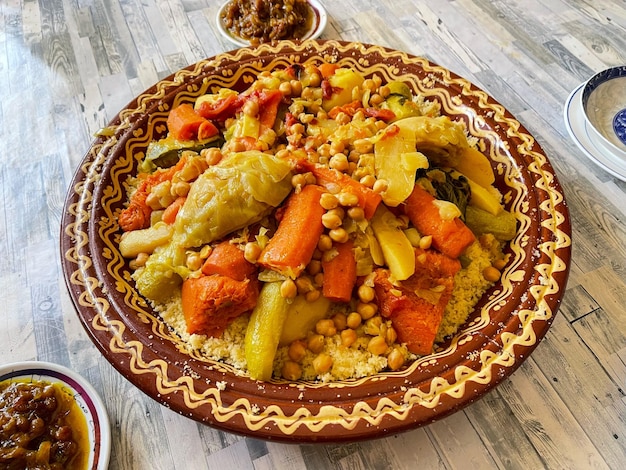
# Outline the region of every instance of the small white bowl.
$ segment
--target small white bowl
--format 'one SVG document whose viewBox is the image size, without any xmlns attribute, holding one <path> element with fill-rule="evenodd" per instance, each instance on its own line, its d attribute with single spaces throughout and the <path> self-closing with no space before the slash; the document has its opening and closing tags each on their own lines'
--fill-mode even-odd
<svg viewBox="0 0 626 470">
<path fill-rule="evenodd" d="M 24 382 L 44 382 L 54 384 L 59 384 L 72 395 L 79 407 L 85 415 L 89 436 L 90 452 L 87 469 L 92 470 L 107 470 L 109 462 L 111 446 L 110 423 L 103 402 L 94 388 L 80 375 L 65 367 L 52 363 L 36 361 L 23 362 L 0 365 L 0 383 L 7 381 Z"/>
<path fill-rule="evenodd" d="M 585 84 L 581 95 L 581 103 L 590 136 L 597 146 L 621 158 L 626 159 L 626 65 L 607 69 L 600 72 L 591 77 Z"/>
<path fill-rule="evenodd" d="M 307 0 L 314 16 L 311 27 L 303 36 L 300 40 L 315 39 L 319 37 L 326 27 L 328 19 L 326 11 L 323 5 L 317 0 Z M 218 10 L 216 17 L 216 25 L 222 36 L 237 45 L 242 47 L 251 46 L 250 42 L 234 35 L 226 28 L 221 20 L 222 13 L 231 1 L 232 0 L 228 0 Z"/>
</svg>

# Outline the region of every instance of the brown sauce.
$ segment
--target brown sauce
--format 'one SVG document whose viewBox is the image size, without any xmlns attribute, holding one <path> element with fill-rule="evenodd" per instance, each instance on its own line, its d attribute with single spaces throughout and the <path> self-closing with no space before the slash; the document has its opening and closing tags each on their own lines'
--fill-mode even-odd
<svg viewBox="0 0 626 470">
<path fill-rule="evenodd" d="M 314 13 L 306 0 L 232 0 L 226 7 L 222 13 L 221 20 L 228 31 L 235 36 L 248 41 L 253 44 L 265 43 L 283 39 L 301 39 L 310 28 L 313 22 Z"/>
<path fill-rule="evenodd" d="M 58 384 L 53 384 L 41 381 L 33 382 L 5 381 L 0 384 L 0 470 L 27 469 L 77 470 L 86 468 L 89 451 L 89 440 L 86 419 L 70 392 Z"/>
</svg>

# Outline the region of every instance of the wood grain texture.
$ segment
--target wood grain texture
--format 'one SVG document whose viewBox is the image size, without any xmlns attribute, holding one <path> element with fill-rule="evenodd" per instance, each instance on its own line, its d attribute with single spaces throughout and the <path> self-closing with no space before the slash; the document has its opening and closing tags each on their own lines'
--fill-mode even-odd
<svg viewBox="0 0 626 470">
<path fill-rule="evenodd" d="M 626 64 L 626 3 L 622 0 L 396 0 L 322 0 L 328 12 L 328 25 L 321 38 L 373 43 L 426 57 L 479 85 L 516 116 L 544 148 L 564 188 L 573 225 L 573 255 L 568 288 L 552 328 L 530 358 L 512 376 L 478 402 L 428 427 L 372 441 L 342 445 L 288 445 L 241 437 L 198 424 L 156 403 L 124 379 L 102 356 L 90 340 L 75 313 L 61 274 L 58 249 L 63 205 L 68 183 L 98 129 L 105 126 L 131 99 L 167 75 L 198 60 L 235 48 L 216 31 L 215 18 L 220 2 L 209 0 L 3 0 L 0 5 L 0 348 L 1 362 L 36 359 L 66 364 L 86 377 L 104 397 L 114 433 L 110 469 L 371 469 L 552 469 L 623 468 L 626 459 L 626 185 L 588 160 L 569 137 L 563 119 L 563 104 L 571 91 L 596 72 L 610 66 Z"/>
</svg>

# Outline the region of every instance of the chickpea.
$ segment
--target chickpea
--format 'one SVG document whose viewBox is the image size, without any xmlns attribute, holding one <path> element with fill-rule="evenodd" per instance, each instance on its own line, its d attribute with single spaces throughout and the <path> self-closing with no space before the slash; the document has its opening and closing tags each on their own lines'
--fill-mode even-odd
<svg viewBox="0 0 626 470">
<path fill-rule="evenodd" d="M 247 242 L 244 248 L 244 257 L 249 263 L 255 264 L 262 250 L 258 243 L 252 242 Z"/>
<path fill-rule="evenodd" d="M 332 247 L 332 240 L 328 235 L 324 234 L 320 237 L 318 244 L 318 246 L 319 250 L 323 252 L 329 251 Z"/>
<path fill-rule="evenodd" d="M 320 204 L 324 209 L 329 210 L 334 209 L 338 206 L 339 202 L 337 198 L 334 194 L 328 193 L 323 193 L 321 196 L 320 200 Z"/>
<path fill-rule="evenodd" d="M 353 220 L 358 222 L 364 220 L 365 218 L 364 209 L 361 209 L 363 208 L 356 206 L 358 207 L 350 207 L 347 212 L 348 217 Z"/>
<path fill-rule="evenodd" d="M 292 86 L 291 82 L 281 82 L 278 88 L 282 95 L 287 97 L 291 95 L 293 90 L 292 91 Z"/>
<path fill-rule="evenodd" d="M 341 331 L 346 329 L 347 325 L 347 316 L 343 313 L 340 312 L 333 315 L 332 319 L 336 330 Z"/>
<path fill-rule="evenodd" d="M 195 271 L 200 269 L 202 265 L 203 261 L 199 253 L 195 252 L 190 252 L 187 256 L 186 261 L 186 265 L 190 270 Z"/>
<path fill-rule="evenodd" d="M 372 302 L 375 296 L 375 290 L 371 287 L 364 284 L 362 284 L 358 289 L 358 295 L 361 302 L 366 303 Z"/>
<path fill-rule="evenodd" d="M 380 193 L 381 193 L 387 190 L 388 186 L 388 182 L 386 180 L 382 179 L 377 179 L 372 188 L 375 192 Z"/>
<path fill-rule="evenodd" d="M 360 314 L 356 312 L 350 312 L 352 313 L 348 314 L 346 323 L 349 328 L 354 329 L 358 328 L 361 325 L 362 319 Z"/>
<path fill-rule="evenodd" d="M 499 270 L 492 266 L 489 266 L 484 269 L 482 273 L 484 278 L 488 281 L 491 282 L 497 282 L 500 278 L 501 274 Z"/>
<path fill-rule="evenodd" d="M 139 253 L 136 258 L 129 263 L 130 268 L 134 270 L 138 269 L 139 267 L 143 267 L 147 261 L 149 257 L 149 253 Z"/>
<path fill-rule="evenodd" d="M 376 179 L 374 175 L 368 174 L 366 175 L 365 175 L 359 180 L 361 184 L 369 188 L 373 188 L 373 187 L 377 180 Z"/>
<path fill-rule="evenodd" d="M 281 370 L 281 374 L 286 380 L 295 381 L 299 380 L 302 376 L 302 371 L 301 366 L 297 363 L 293 361 L 285 361 Z"/>
<path fill-rule="evenodd" d="M 360 315 L 363 320 L 366 320 L 371 318 L 377 313 L 378 307 L 375 303 L 368 303 L 358 302 L 356 310 Z"/>
<path fill-rule="evenodd" d="M 349 347 L 356 342 L 357 338 L 357 334 L 356 331 L 350 328 L 349 328 L 342 330 L 340 334 L 341 340 L 341 344 L 346 347 Z"/>
<path fill-rule="evenodd" d="M 330 168 L 335 169 L 339 171 L 346 172 L 349 168 L 349 164 L 348 159 L 346 155 L 342 153 L 336 153 L 329 159 L 329 164 Z M 331 153 L 332 151 L 332 145 L 331 147 Z"/>
<path fill-rule="evenodd" d="M 293 361 L 297 362 L 301 362 L 304 358 L 306 354 L 306 346 L 303 340 L 297 340 L 292 342 L 289 346 L 288 351 L 288 357 Z"/>
<path fill-rule="evenodd" d="M 338 229 L 343 223 L 342 219 L 337 212 L 333 212 L 329 211 L 322 215 L 322 223 L 326 228 L 331 230 Z M 332 235 L 329 234 L 331 238 L 332 240 Z"/>
<path fill-rule="evenodd" d="M 391 370 L 395 371 L 400 369 L 404 365 L 405 359 L 404 355 L 399 348 L 394 348 L 387 357 L 388 366 Z"/>
<path fill-rule="evenodd" d="M 314 302 L 320 298 L 321 294 L 321 293 L 318 289 L 314 289 L 309 291 L 305 294 L 305 299 L 309 302 Z"/>
<path fill-rule="evenodd" d="M 358 206 L 359 202 L 359 199 L 357 195 L 349 192 L 340 192 L 337 196 L 339 203 L 343 206 L 347 207 L 351 207 Z"/>
<path fill-rule="evenodd" d="M 334 241 L 338 243 L 344 243 L 348 241 L 349 237 L 349 236 L 348 232 L 344 229 L 340 227 L 339 228 L 335 228 L 330 230 L 329 233 L 329 237 Z"/>
<path fill-rule="evenodd" d="M 432 244 L 432 235 L 426 235 L 428 236 L 424 236 L 420 237 L 419 244 L 419 248 L 426 250 L 430 248 Z"/>
<path fill-rule="evenodd" d="M 282 297 L 288 299 L 295 298 L 298 292 L 297 287 L 295 283 L 292 279 L 287 279 L 283 281 L 280 287 L 280 292 Z"/>
<path fill-rule="evenodd" d="M 314 369 L 317 374 L 322 374 L 327 372 L 331 369 L 333 361 L 331 357 L 327 354 L 321 353 L 314 359 L 312 364 Z"/>
<path fill-rule="evenodd" d="M 204 156 L 206 163 L 210 166 L 214 165 L 220 162 L 223 157 L 222 153 L 220 149 L 215 147 L 211 147 L 202 151 L 202 155 Z"/>
<path fill-rule="evenodd" d="M 258 115 L 259 111 L 259 106 L 257 102 L 252 100 L 247 100 L 244 105 L 243 108 L 243 113 L 248 116 L 255 117 Z"/>
<path fill-rule="evenodd" d="M 290 83 L 292 96 L 300 96 L 302 91 L 302 83 L 298 80 L 292 80 L 288 83 Z"/>
<path fill-rule="evenodd" d="M 307 348 L 312 352 L 316 354 L 321 352 L 324 348 L 325 342 L 324 336 L 320 334 L 314 334 L 309 337 L 307 344 Z"/>
<path fill-rule="evenodd" d="M 388 346 L 384 338 L 380 336 L 375 336 L 370 339 L 368 343 L 367 348 L 369 352 L 375 355 L 383 355 L 386 351 Z"/>
<path fill-rule="evenodd" d="M 315 330 L 317 334 L 322 335 L 328 337 L 333 336 L 337 333 L 337 329 L 333 320 L 331 319 L 322 319 L 317 322 L 315 326 Z"/>
<path fill-rule="evenodd" d="M 493 265 L 497 270 L 502 271 L 505 267 L 507 263 L 507 260 L 503 258 L 502 259 L 498 259 L 493 262 Z"/>
<path fill-rule="evenodd" d="M 316 259 L 312 259 L 310 263 L 309 263 L 307 267 L 307 271 L 310 275 L 315 276 L 320 273 L 321 273 L 322 269 L 321 265 L 321 261 Z M 317 282 L 315 279 L 314 283 L 317 284 Z"/>
</svg>

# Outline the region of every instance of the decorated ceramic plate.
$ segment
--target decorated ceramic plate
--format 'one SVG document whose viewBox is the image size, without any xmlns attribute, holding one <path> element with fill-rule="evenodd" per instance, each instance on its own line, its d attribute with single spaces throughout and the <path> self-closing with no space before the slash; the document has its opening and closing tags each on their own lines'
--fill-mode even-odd
<svg viewBox="0 0 626 470">
<path fill-rule="evenodd" d="M 95 389 L 80 375 L 65 367 L 56 364 L 38 361 L 25 361 L 27 362 L 11 363 L 0 366 L 0 382 L 3 391 L 8 384 L 18 383 L 52 385 L 57 388 L 57 393 L 69 400 L 70 405 L 68 409 L 69 422 L 72 428 L 74 440 L 78 443 L 78 453 L 71 462 L 72 468 L 83 468 L 91 470 L 104 470 L 108 468 L 111 447 L 109 419 L 105 407 Z M 81 465 L 75 459 L 80 459 Z M 77 416 L 75 410 L 79 411 Z"/>
<path fill-rule="evenodd" d="M 95 344 L 119 372 L 152 398 L 184 415 L 223 430 L 265 439 L 290 442 L 341 442 L 377 438 L 425 425 L 452 413 L 478 399 L 514 372 L 536 347 L 552 323 L 566 286 L 570 260 L 570 222 L 564 195 L 550 162 L 532 135 L 506 109 L 472 83 L 423 58 L 373 45 L 330 41 L 287 42 L 244 48 L 198 62 L 159 82 L 132 101 L 97 137 L 77 170 L 68 193 L 62 226 L 61 248 L 66 282 L 79 316 Z M 402 80 L 427 99 L 439 101 L 443 113 L 466 123 L 469 133 L 478 139 L 489 158 L 507 209 L 515 215 L 518 231 L 507 250 L 509 257 L 499 282 L 486 292 L 457 334 L 438 346 L 432 354 L 417 359 L 403 368 L 358 379 L 322 383 L 273 379 L 265 382 L 252 381 L 246 374 L 222 362 L 208 360 L 190 351 L 137 292 L 128 263 L 119 252 L 120 229 L 116 220 L 126 201 L 126 178 L 137 173 L 138 155 L 143 155 L 149 142 L 166 134 L 165 118 L 175 101 L 190 100 L 220 86 L 244 91 L 260 72 L 284 68 L 292 64 L 319 63 L 331 59 L 368 77 L 376 75 L 387 81 Z"/>
</svg>

